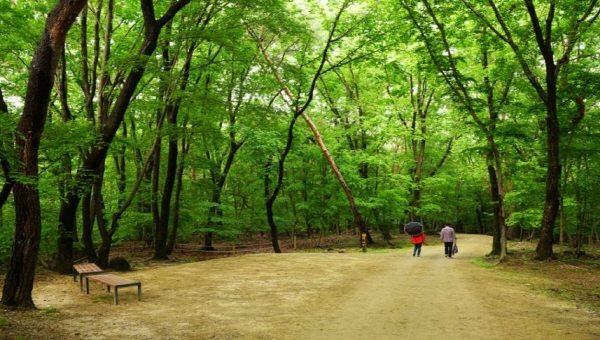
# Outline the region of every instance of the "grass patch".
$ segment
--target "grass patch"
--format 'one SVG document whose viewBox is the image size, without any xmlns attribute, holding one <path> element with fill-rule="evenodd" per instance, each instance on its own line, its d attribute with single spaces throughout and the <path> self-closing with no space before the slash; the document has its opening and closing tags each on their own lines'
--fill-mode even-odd
<svg viewBox="0 0 600 340">
<path fill-rule="evenodd" d="M 471 259 L 471 263 L 477 266 L 485 268 L 492 268 L 496 266 L 497 264 L 497 262 L 491 261 L 487 258 L 477 258 L 472 260 Z"/>
<path fill-rule="evenodd" d="M 45 316 L 49 316 L 53 315 L 58 314 L 60 313 L 58 309 L 53 307 L 48 307 L 43 309 L 43 312 Z"/>
<path fill-rule="evenodd" d="M 507 279 L 527 286 L 538 293 L 572 303 L 579 307 L 600 313 L 600 259 L 590 256 L 578 258 L 568 254 L 561 254 L 556 260 L 548 261 L 535 261 L 535 242 L 509 242 L 509 250 L 507 262 L 497 263 L 496 267 Z"/>
</svg>

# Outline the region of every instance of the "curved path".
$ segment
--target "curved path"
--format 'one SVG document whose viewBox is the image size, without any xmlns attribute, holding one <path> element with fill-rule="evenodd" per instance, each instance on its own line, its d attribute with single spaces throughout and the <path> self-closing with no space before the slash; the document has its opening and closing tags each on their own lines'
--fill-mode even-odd
<svg viewBox="0 0 600 340">
<path fill-rule="evenodd" d="M 78 284 L 64 276 L 48 277 L 36 282 L 33 299 L 41 310 L 56 310 L 52 317 L 35 317 L 35 331 L 46 339 L 100 339 L 289 340 L 343 340 L 454 339 L 467 340 L 600 339 L 600 321 L 597 315 L 575 308 L 571 305 L 536 294 L 527 286 L 502 279 L 496 271 L 473 265 L 471 261 L 482 256 L 491 249 L 491 237 L 459 234 L 459 254 L 453 259 L 444 258 L 441 244 L 423 246 L 422 257 L 412 257 L 408 248 L 390 252 L 257 254 L 208 261 L 141 269 L 121 275 L 143 282 L 143 302 L 138 302 L 135 289 L 120 290 L 120 305 L 112 306 L 112 296 L 94 285 L 89 295 L 78 293 Z"/>
<path fill-rule="evenodd" d="M 470 260 L 480 257 L 491 249 L 491 238 L 478 235 L 459 235 L 459 254 L 451 259 L 443 257 L 443 246 L 424 247 L 421 257 L 413 257 L 406 251 L 387 262 L 377 275 L 362 278 L 354 291 L 328 308 L 327 312 L 321 314 L 315 328 L 306 330 L 298 339 L 470 339 L 476 340 L 504 339 L 600 339 L 600 330 L 598 317 L 568 305 L 536 294 L 525 286 L 506 282 L 484 268 L 473 265 Z"/>
</svg>

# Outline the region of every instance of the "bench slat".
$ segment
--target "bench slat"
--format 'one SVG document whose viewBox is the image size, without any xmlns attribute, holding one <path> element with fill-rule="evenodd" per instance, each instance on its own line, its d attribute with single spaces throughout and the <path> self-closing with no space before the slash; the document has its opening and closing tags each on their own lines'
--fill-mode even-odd
<svg viewBox="0 0 600 340">
<path fill-rule="evenodd" d="M 77 264 L 73 265 L 74 269 L 80 272 L 92 271 L 101 270 L 100 266 L 99 268 L 95 263 L 80 263 L 82 264 Z"/>
<path fill-rule="evenodd" d="M 138 282 L 111 274 L 103 274 L 101 275 L 95 275 L 94 277 L 90 277 L 91 280 L 99 282 L 113 287 L 129 285 L 134 284 L 134 285 L 138 283 Z"/>
<path fill-rule="evenodd" d="M 101 268 L 94 263 L 81 263 L 79 264 L 73 264 L 73 280 L 76 281 L 77 274 L 79 274 L 80 287 L 80 291 L 83 291 L 83 278 L 88 275 L 93 275 L 105 272 Z"/>
<path fill-rule="evenodd" d="M 95 274 L 97 275 L 85 276 L 86 282 L 86 294 L 89 294 L 89 280 L 95 281 L 107 286 L 107 291 L 110 292 L 111 287 L 114 288 L 114 305 L 118 304 L 118 288 L 123 287 L 138 286 L 138 300 L 142 301 L 141 300 L 141 282 L 135 281 L 112 274 Z"/>
</svg>

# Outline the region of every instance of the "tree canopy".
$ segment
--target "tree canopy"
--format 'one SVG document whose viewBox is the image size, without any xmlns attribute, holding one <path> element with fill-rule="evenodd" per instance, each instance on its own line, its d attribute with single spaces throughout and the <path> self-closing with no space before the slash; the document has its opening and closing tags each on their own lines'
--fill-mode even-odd
<svg viewBox="0 0 600 340">
<path fill-rule="evenodd" d="M 567 242 L 577 251 L 596 240 L 599 212 L 594 201 L 600 188 L 594 179 L 600 174 L 598 111 L 598 18 L 600 6 L 597 1 L 489 1 L 483 4 L 466 1 L 399 0 L 251 1 L 190 0 L 168 1 L 61 0 L 52 2 L 7 1 L 0 3 L 0 160 L 0 259 L 10 264 L 2 303 L 32 307 L 31 296 L 9 297 L 25 270 L 18 251 L 29 251 L 34 264 L 39 252 L 56 255 L 55 270 L 66 273 L 82 257 L 106 267 L 112 246 L 128 240 L 151 243 L 154 259 L 167 259 L 176 243 L 199 239 L 207 250 L 215 238 L 233 241 L 248 233 L 268 232 L 277 251 L 277 235 L 379 231 L 388 243 L 407 221 L 418 220 L 433 232 L 448 223 L 460 232 L 493 234 L 492 254 L 504 258 L 507 238 L 539 238 L 538 258 L 554 258 L 553 244 Z M 18 249 L 29 236 L 40 242 Z"/>
</svg>

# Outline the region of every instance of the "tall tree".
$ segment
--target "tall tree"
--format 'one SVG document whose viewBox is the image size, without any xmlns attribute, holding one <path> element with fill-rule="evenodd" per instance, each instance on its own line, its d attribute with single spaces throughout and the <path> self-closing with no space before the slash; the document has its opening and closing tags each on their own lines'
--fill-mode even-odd
<svg viewBox="0 0 600 340">
<path fill-rule="evenodd" d="M 14 195 L 16 214 L 15 233 L 9 266 L 5 279 L 1 303 L 5 305 L 27 308 L 35 308 L 32 296 L 33 284 L 41 237 L 41 224 L 40 201 L 38 186 L 38 157 L 40 141 L 44 128 L 56 70 L 63 51 L 67 33 L 86 3 L 86 0 L 60 0 L 46 19 L 46 25 L 30 66 L 27 91 L 23 112 L 17 128 L 16 144 L 19 163 L 18 170 L 19 176 L 14 185 Z"/>
<path fill-rule="evenodd" d="M 164 98 L 165 104 L 161 114 L 167 119 L 164 128 L 168 137 L 167 166 L 162 190 L 158 194 L 158 187 L 160 168 L 160 148 L 155 151 L 153 178 L 153 187 L 154 197 L 153 202 L 154 230 L 154 259 L 166 259 L 174 244 L 174 235 L 171 236 L 171 246 L 168 246 L 169 240 L 169 227 L 172 213 L 176 213 L 173 208 L 178 202 L 172 203 L 172 197 L 178 175 L 178 159 L 179 155 L 178 144 L 179 129 L 177 121 L 183 100 L 183 95 L 190 84 L 191 71 L 196 51 L 203 42 L 202 40 L 183 41 L 183 45 L 179 47 L 177 41 L 170 41 L 174 38 L 170 36 L 165 40 L 162 55 L 164 72 L 174 78 L 179 79 L 173 84 L 172 79 L 166 78 L 162 80 L 159 97 Z M 208 1 L 203 4 L 197 16 L 193 17 L 189 24 L 196 34 L 206 31 L 216 14 L 222 9 L 218 2 Z M 184 60 L 180 70 L 174 70 L 180 58 Z M 179 56 L 176 49 L 186 50 L 184 56 Z M 217 48 L 217 53 L 209 58 L 209 65 L 219 53 Z M 202 76 L 196 76 L 196 82 L 200 82 Z M 169 33 L 173 32 L 170 25 Z"/>
<path fill-rule="evenodd" d="M 316 125 L 308 114 L 307 110 L 310 106 L 315 94 L 317 83 L 324 73 L 361 57 L 361 45 L 355 48 L 351 53 L 337 61 L 331 60 L 330 55 L 336 44 L 348 37 L 363 23 L 361 18 L 346 27 L 341 17 L 348 13 L 354 2 L 349 0 L 344 0 L 334 14 L 326 33 L 327 37 L 317 57 L 311 57 L 318 61 L 314 69 L 309 77 L 307 89 L 299 89 L 295 95 L 269 54 L 265 42 L 268 35 L 266 31 L 257 32 L 252 26 L 247 24 L 248 32 L 256 41 L 268 67 L 280 86 L 285 99 L 292 112 L 292 118 L 288 127 L 288 138 L 283 152 L 278 162 L 278 178 L 277 183 L 271 194 L 268 193 L 268 177 L 265 177 L 265 193 L 267 201 L 267 216 L 271 230 L 271 241 L 276 252 L 280 252 L 277 237 L 277 229 L 273 217 L 273 205 L 281 187 L 284 172 L 283 168 L 285 160 L 293 141 L 293 130 L 297 119 L 302 118 L 308 125 L 313 134 L 316 143 L 320 148 L 331 169 L 347 197 L 356 227 L 362 235 L 367 235 L 370 243 L 374 242 L 371 238 L 362 215 L 359 210 L 351 190 L 332 156 L 328 150 Z M 268 176 L 271 165 L 271 159 L 266 164 L 267 169 L 266 176 Z M 306 53 L 310 50 L 305 46 L 302 51 Z M 308 56 L 303 56 L 308 60 Z"/>
<path fill-rule="evenodd" d="M 460 27 L 462 23 L 455 25 L 448 25 L 453 16 L 444 17 L 447 22 L 442 22 L 440 8 L 433 5 L 431 1 L 421 0 L 426 12 L 431 21 L 425 21 L 423 17 L 419 17 L 418 11 L 409 5 L 409 1 L 404 1 L 403 6 L 407 11 L 412 20 L 413 24 L 418 30 L 425 43 L 428 52 L 435 66 L 452 92 L 454 97 L 467 112 L 484 136 L 489 151 L 487 155 L 489 161 L 488 170 L 492 199 L 494 203 L 494 240 L 491 254 L 500 255 L 501 260 L 506 257 L 506 233 L 504 200 L 505 192 L 503 168 L 503 160 L 501 156 L 501 151 L 495 136 L 495 132 L 499 117 L 498 112 L 506 98 L 511 81 L 504 82 L 507 84 L 504 88 L 500 82 L 494 86 L 490 85 L 497 80 L 490 80 L 489 73 L 484 73 L 480 78 L 479 83 L 486 92 L 480 93 L 477 87 L 469 86 L 468 82 L 473 82 L 473 76 L 461 67 L 461 55 L 460 46 L 453 45 L 450 38 L 450 27 Z M 488 72 L 490 48 L 486 30 L 479 30 L 475 32 L 475 37 L 481 42 L 480 61 L 483 72 Z M 486 97 L 486 106 L 480 105 L 477 98 Z M 488 119 L 483 118 L 481 113 L 487 109 Z M 500 89 L 500 95 L 496 96 L 496 88 Z M 464 49 L 468 51 L 469 47 L 465 46 Z M 428 25 L 436 29 L 431 29 Z M 471 64 L 467 67 L 472 68 Z"/>
<path fill-rule="evenodd" d="M 252 102 L 257 92 L 250 91 L 250 87 L 256 89 L 252 84 L 250 73 L 251 63 L 240 63 L 244 57 L 224 52 L 225 60 L 231 59 L 227 66 L 222 70 L 223 84 L 215 86 L 220 90 L 226 93 L 226 99 L 223 103 L 224 107 L 215 109 L 222 112 L 224 117 L 217 119 L 218 125 L 219 137 L 205 145 L 205 154 L 211 185 L 210 204 L 207 223 L 208 230 L 205 237 L 204 249 L 213 250 L 212 241 L 213 231 L 221 229 L 223 216 L 222 197 L 226 181 L 237 153 L 245 142 L 245 138 L 238 133 L 239 127 L 238 119 L 247 108 L 248 104 Z M 254 60 L 256 56 L 248 56 L 248 60 Z M 216 114 L 215 118 L 222 115 Z M 224 134 L 227 138 L 221 138 Z"/>
<path fill-rule="evenodd" d="M 508 3 L 490 0 L 485 9 L 474 5 L 469 1 L 462 0 L 463 4 L 473 13 L 493 32 L 512 49 L 527 78 L 537 93 L 546 110 L 545 116 L 547 144 L 547 167 L 545 200 L 541 224 L 541 234 L 536 250 L 538 259 L 542 260 L 553 258 L 554 226 L 559 207 L 560 195 L 559 189 L 561 177 L 560 140 L 560 126 L 557 102 L 557 83 L 562 69 L 570 60 L 572 51 L 579 43 L 583 35 L 596 21 L 600 13 L 600 7 L 597 0 L 585 1 L 567 1 L 561 2 L 551 1 L 545 4 L 535 4 L 533 0 L 523 0 L 524 12 L 519 11 L 519 1 L 512 1 Z M 522 29 L 522 21 L 507 20 L 508 16 L 515 18 L 528 17 L 533 36 L 518 36 Z M 536 71 L 540 64 L 539 57 L 543 60 L 543 76 Z M 526 54 L 527 50 L 538 55 L 532 58 Z M 533 42 L 537 47 L 537 51 L 529 44 Z"/>
<path fill-rule="evenodd" d="M 186 6 L 191 0 L 180 0 L 171 4 L 160 18 L 156 19 L 154 2 L 150 0 L 140 0 L 144 29 L 144 35 L 138 51 L 139 60 L 124 78 L 120 91 L 104 122 L 99 128 L 99 141 L 86 156 L 81 167 L 77 172 L 75 188 L 68 192 L 60 211 L 59 222 L 60 237 L 58 241 L 59 246 L 58 253 L 57 270 L 66 273 L 70 272 L 73 259 L 73 244 L 75 228 L 75 219 L 77 208 L 82 197 L 81 194 L 90 191 L 90 186 L 99 170 L 101 170 L 104 163 L 110 146 L 121 124 L 137 88 L 145 72 L 148 61 L 148 57 L 154 53 L 163 27 L 172 20 L 174 16 Z"/>
<path fill-rule="evenodd" d="M 342 67 L 332 69 L 328 77 L 321 77 L 318 89 L 320 98 L 323 98 L 334 117 L 332 120 L 336 127 L 341 128 L 345 143 L 341 146 L 348 150 L 360 160 L 357 169 L 361 184 L 363 190 L 354 194 L 366 197 L 365 202 L 365 223 L 375 228 L 384 226 L 379 222 L 380 208 L 379 204 L 372 204 L 372 195 L 376 194 L 377 187 L 376 182 L 376 176 L 378 169 L 378 162 L 372 162 L 371 156 L 380 152 L 384 142 L 382 137 L 374 131 L 382 127 L 383 120 L 377 118 L 382 102 L 381 98 L 382 86 L 373 86 L 373 81 L 381 77 L 380 70 L 374 70 L 367 59 L 363 62 L 351 63 Z M 387 229 L 382 231 L 383 237 L 388 242 L 392 237 Z M 369 216 L 373 216 L 373 223 L 369 222 Z"/>
<path fill-rule="evenodd" d="M 430 83 L 424 74 L 417 74 L 415 80 L 415 75 L 409 74 L 409 92 L 411 111 L 409 116 L 405 118 L 402 113 L 398 113 L 399 120 L 404 127 L 408 130 L 410 149 L 412 152 L 413 165 L 410 170 L 410 174 L 412 181 L 409 191 L 413 194 L 412 195 L 409 205 L 411 221 L 423 221 L 421 200 L 423 191 L 423 179 L 428 177 L 433 177 L 443 166 L 449 154 L 451 153 L 455 136 L 451 135 L 448 140 L 445 151 L 435 167 L 431 170 L 429 174 L 424 174 L 426 162 L 426 150 L 428 138 L 427 119 L 434 103 L 435 93 L 435 85 Z M 387 93 L 391 95 L 389 88 Z"/>
</svg>

